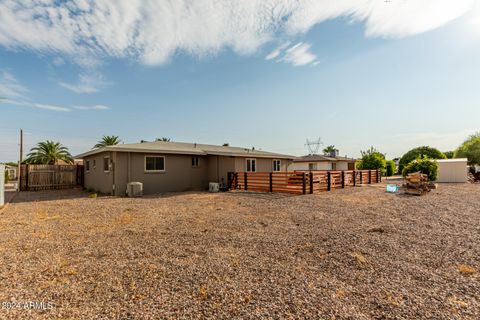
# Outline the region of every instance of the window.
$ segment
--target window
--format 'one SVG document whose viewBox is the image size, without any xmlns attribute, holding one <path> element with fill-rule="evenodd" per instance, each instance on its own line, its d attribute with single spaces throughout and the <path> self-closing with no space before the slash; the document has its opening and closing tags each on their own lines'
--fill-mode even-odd
<svg viewBox="0 0 480 320">
<path fill-rule="evenodd" d="M 146 156 L 145 159 L 145 172 L 161 172 L 165 171 L 165 157 L 163 156 Z"/>
<path fill-rule="evenodd" d="M 90 162 L 88 159 L 85 163 L 85 168 L 86 172 L 89 172 L 90 170 Z"/>
<path fill-rule="evenodd" d="M 247 159 L 246 162 L 246 171 L 249 172 L 256 172 L 256 159 Z"/>
<path fill-rule="evenodd" d="M 331 164 L 332 170 L 336 170 L 336 163 L 333 163 Z"/>
<path fill-rule="evenodd" d="M 281 160 L 276 160 L 278 159 L 274 160 L 273 161 L 273 171 L 276 172 L 280 172 L 281 170 Z"/>
<path fill-rule="evenodd" d="M 313 170 L 317 170 L 317 164 L 315 163 L 310 163 L 308 164 L 308 168 L 311 172 Z"/>
<path fill-rule="evenodd" d="M 193 157 L 192 158 L 192 167 L 199 167 L 199 157 L 195 157 L 197 156 Z"/>
<path fill-rule="evenodd" d="M 109 172 L 110 170 L 110 157 L 106 156 L 108 157 L 104 157 L 104 170 L 105 172 Z"/>
</svg>

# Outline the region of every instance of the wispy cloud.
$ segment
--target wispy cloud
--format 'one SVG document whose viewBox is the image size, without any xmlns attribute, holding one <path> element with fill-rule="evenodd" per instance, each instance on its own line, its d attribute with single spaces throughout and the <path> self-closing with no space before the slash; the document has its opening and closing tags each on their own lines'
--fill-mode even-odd
<svg viewBox="0 0 480 320">
<path fill-rule="evenodd" d="M 311 52 L 310 53 L 311 44 L 302 42 L 300 42 L 288 48 L 283 45 L 278 47 L 265 57 L 266 60 L 276 59 L 276 62 L 283 62 L 291 64 L 294 66 L 302 66 L 311 65 L 313 66 L 318 64 L 317 56 Z"/>
<path fill-rule="evenodd" d="M 57 55 L 61 54 L 80 65 L 91 66 L 106 58 L 127 58 L 148 65 L 166 64 L 175 53 L 182 52 L 196 56 L 217 53 L 228 47 L 240 54 L 252 53 L 267 42 L 278 41 L 277 37 L 294 39 L 298 35 L 306 32 L 314 26 L 327 20 L 342 17 L 352 21 L 364 22 L 366 37 L 405 37 L 432 30 L 462 16 L 472 8 L 476 0 L 400 0 L 387 1 L 359 0 L 332 1 L 258 0 L 228 1 L 205 0 L 187 1 L 174 0 L 124 1 L 97 0 L 93 1 L 69 1 L 35 0 L 28 1 L 4 0 L 0 2 L 0 45 L 10 48 Z M 64 87 L 81 92 L 94 92 L 97 87 L 80 82 L 76 85 L 65 83 Z M 269 58 L 274 60 L 280 53 L 272 52 Z"/>
<path fill-rule="evenodd" d="M 30 105 L 36 108 L 47 110 L 63 112 L 69 112 L 72 110 L 68 108 L 60 106 L 44 104 L 35 103 Z"/>
<path fill-rule="evenodd" d="M 5 98 L 24 98 L 24 94 L 28 92 L 28 90 L 18 82 L 18 81 L 10 72 L 0 70 L 0 97 Z"/>
<path fill-rule="evenodd" d="M 76 93 L 93 93 L 97 92 L 102 88 L 110 84 L 111 83 L 104 79 L 103 75 L 97 72 L 91 72 L 85 73 L 80 74 L 78 82 L 74 84 L 63 82 L 59 82 L 59 85 L 67 89 Z"/>
<path fill-rule="evenodd" d="M 110 107 L 103 105 L 95 105 L 91 106 L 73 106 L 74 109 L 81 110 L 106 110 L 110 109 Z"/>
</svg>

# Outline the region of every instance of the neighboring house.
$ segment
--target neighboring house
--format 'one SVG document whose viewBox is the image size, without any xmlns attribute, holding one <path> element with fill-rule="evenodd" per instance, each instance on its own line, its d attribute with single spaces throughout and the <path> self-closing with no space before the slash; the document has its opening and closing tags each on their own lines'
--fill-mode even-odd
<svg viewBox="0 0 480 320">
<path fill-rule="evenodd" d="M 143 183 L 144 194 L 207 189 L 209 182 L 227 183 L 228 172 L 286 172 L 289 164 L 296 157 L 251 149 L 236 147 L 173 142 L 156 141 L 103 147 L 75 156 L 84 160 L 84 184 L 86 188 L 90 188 L 103 193 L 121 196 L 125 195 L 128 182 L 139 182 Z"/>
<path fill-rule="evenodd" d="M 331 156 L 313 154 L 296 158 L 289 167 L 289 171 L 302 170 L 312 170 L 310 171 L 319 170 L 354 170 L 356 160 L 351 158 L 344 157 L 332 154 Z"/>
<path fill-rule="evenodd" d="M 17 168 L 16 166 L 12 166 L 6 165 L 5 168 L 5 172 L 6 176 L 8 176 L 9 181 L 16 180 L 18 176 L 17 175 Z"/>
</svg>

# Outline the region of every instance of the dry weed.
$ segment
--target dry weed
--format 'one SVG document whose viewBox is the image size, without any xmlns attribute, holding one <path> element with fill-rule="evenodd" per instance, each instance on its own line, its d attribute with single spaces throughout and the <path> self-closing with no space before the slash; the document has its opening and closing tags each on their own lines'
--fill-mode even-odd
<svg viewBox="0 0 480 320">
<path fill-rule="evenodd" d="M 474 274 L 476 271 L 473 267 L 466 265 L 462 264 L 458 266 L 458 271 L 459 273 L 467 275 Z"/>
<path fill-rule="evenodd" d="M 359 252 L 355 252 L 351 255 L 356 259 L 356 262 L 360 265 L 364 265 L 367 261 L 365 257 L 360 253 Z"/>
</svg>

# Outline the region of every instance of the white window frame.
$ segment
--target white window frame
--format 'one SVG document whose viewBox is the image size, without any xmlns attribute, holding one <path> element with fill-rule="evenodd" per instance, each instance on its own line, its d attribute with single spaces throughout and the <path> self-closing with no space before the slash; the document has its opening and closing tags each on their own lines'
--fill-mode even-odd
<svg viewBox="0 0 480 320">
<path fill-rule="evenodd" d="M 111 168 L 111 163 L 110 156 L 104 156 L 103 161 L 103 169 L 105 173 L 109 173 Z M 105 159 L 108 159 L 108 165 L 107 170 L 105 170 Z"/>
<path fill-rule="evenodd" d="M 85 172 L 88 172 L 86 173 L 90 172 L 90 160 L 86 160 L 85 163 Z"/>
<path fill-rule="evenodd" d="M 164 173 L 166 170 L 166 157 L 162 155 L 145 155 L 144 160 L 144 172 L 147 173 Z M 163 158 L 164 167 L 163 170 L 147 170 L 146 161 L 147 157 L 148 159 L 149 157 L 158 158 Z"/>
<path fill-rule="evenodd" d="M 247 158 L 245 162 L 245 171 L 248 172 L 257 172 L 257 163 L 256 158 Z M 255 163 L 254 168 L 256 170 L 248 170 L 248 161 L 253 161 Z M 252 169 L 252 162 L 250 162 L 250 169 Z"/>
<path fill-rule="evenodd" d="M 273 159 L 273 172 L 281 172 L 281 160 L 279 159 Z M 274 164 L 278 163 L 278 170 L 276 170 L 276 165 Z"/>
<path fill-rule="evenodd" d="M 308 163 L 308 170 L 310 171 L 314 171 L 318 170 L 318 163 L 312 162 L 314 163 Z"/>
<path fill-rule="evenodd" d="M 192 168 L 198 168 L 200 165 L 200 160 L 198 156 L 192 156 Z"/>
</svg>

